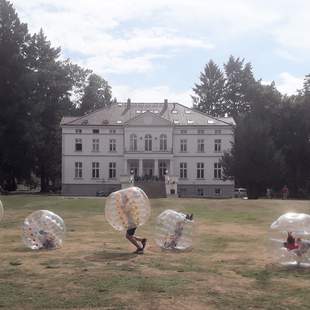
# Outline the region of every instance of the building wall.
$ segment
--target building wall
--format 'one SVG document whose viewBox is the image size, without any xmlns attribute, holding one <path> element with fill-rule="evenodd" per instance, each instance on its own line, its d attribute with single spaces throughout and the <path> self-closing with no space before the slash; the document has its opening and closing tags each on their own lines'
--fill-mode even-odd
<svg viewBox="0 0 310 310">
<path fill-rule="evenodd" d="M 111 126 L 62 126 L 62 145 L 62 190 L 65 195 L 95 195 L 97 191 L 109 191 L 121 187 L 120 177 L 125 174 L 125 159 L 167 159 L 171 164 L 169 173 L 178 178 L 178 192 L 183 196 L 197 196 L 198 187 L 205 197 L 233 197 L 234 181 L 225 181 L 214 178 L 214 163 L 218 163 L 224 151 L 230 149 L 233 138 L 233 132 L 231 126 L 201 126 L 197 127 L 183 126 L 170 126 L 166 124 L 150 126 L 132 125 L 123 127 Z M 145 134 L 152 134 L 153 152 L 144 152 L 144 140 Z M 130 137 L 132 133 L 137 134 L 138 152 L 130 153 Z M 159 152 L 160 134 L 167 134 L 167 152 Z M 100 175 L 98 179 L 92 179 L 92 162 L 99 162 L 100 168 Z M 83 178 L 75 178 L 75 162 L 82 162 L 83 170 Z M 109 162 L 116 162 L 116 179 L 109 179 Z M 187 162 L 187 179 L 180 179 L 180 162 Z M 204 162 L 204 179 L 197 179 L 197 162 Z M 204 139 L 204 153 L 199 153 L 197 147 L 197 139 Z M 82 138 L 82 151 L 75 151 L 75 138 Z M 180 139 L 187 139 L 187 152 L 180 152 Z M 214 139 L 221 139 L 221 152 L 214 152 Z M 116 140 L 116 152 L 109 152 L 109 142 L 112 138 Z M 99 139 L 99 152 L 92 151 L 92 139 Z M 214 190 L 221 187 L 221 194 L 217 195 Z M 82 134 L 76 133 L 76 129 L 82 129 Z M 93 133 L 93 129 L 99 129 L 99 134 Z M 198 133 L 198 129 L 205 133 Z M 186 133 L 180 131 L 186 129 Z"/>
</svg>

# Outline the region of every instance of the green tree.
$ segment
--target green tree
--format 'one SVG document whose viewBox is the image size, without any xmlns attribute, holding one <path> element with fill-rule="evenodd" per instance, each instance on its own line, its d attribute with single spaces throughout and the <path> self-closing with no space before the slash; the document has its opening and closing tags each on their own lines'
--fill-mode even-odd
<svg viewBox="0 0 310 310">
<path fill-rule="evenodd" d="M 111 88 L 107 82 L 103 78 L 96 74 L 91 74 L 88 79 L 88 82 L 85 88 L 83 97 L 82 98 L 80 108 L 80 113 L 82 114 L 104 107 L 111 104 L 111 99 L 112 95 Z"/>
<path fill-rule="evenodd" d="M 243 114 L 247 112 L 251 111 L 252 103 L 256 96 L 256 92 L 255 91 L 257 88 L 256 82 L 253 75 L 251 63 L 244 64 L 244 59 L 235 58 L 232 56 L 230 56 L 229 60 L 224 66 L 226 80 L 225 87 L 225 94 L 224 98 L 225 102 L 225 112 L 237 119 L 239 115 Z"/>
<path fill-rule="evenodd" d="M 16 178 L 27 178 L 30 176 L 32 163 L 31 150 L 31 136 L 28 130 L 31 120 L 29 116 L 31 108 L 25 99 L 28 95 L 28 84 L 27 77 L 29 70 L 27 66 L 26 57 L 30 37 L 29 36 L 26 24 L 21 23 L 12 5 L 8 1 L 0 0 L 0 111 L 0 183 L 5 187 L 10 190 L 16 189 Z"/>
<path fill-rule="evenodd" d="M 224 108 L 224 93 L 225 79 L 223 74 L 219 67 L 211 59 L 204 69 L 204 72 L 201 72 L 200 77 L 200 84 L 195 84 L 193 90 L 196 95 L 192 97 L 194 104 L 195 109 L 213 116 L 223 116 L 226 112 Z"/>
<path fill-rule="evenodd" d="M 255 198 L 260 195 L 264 195 L 266 188 L 270 187 L 278 189 L 283 183 L 285 171 L 284 158 L 282 151 L 276 144 L 274 140 L 274 134 L 275 132 L 273 123 L 278 114 L 282 99 L 281 94 L 277 91 L 273 83 L 268 86 L 259 85 L 256 90 L 257 95 L 255 99 L 252 103 L 252 111 L 240 116 L 239 121 L 235 129 L 235 139 L 230 152 L 226 152 L 222 159 L 222 163 L 225 177 L 230 178 L 234 177 L 236 185 L 246 187 L 250 198 Z"/>
<path fill-rule="evenodd" d="M 59 126 L 62 115 L 70 113 L 74 114 L 75 108 L 70 99 L 72 95 L 72 90 L 78 85 L 78 81 L 82 80 L 86 75 L 86 71 L 72 64 L 68 61 L 62 61 L 59 59 L 60 55 L 60 48 L 53 48 L 41 29 L 39 33 L 32 36 L 29 48 L 30 51 L 28 59 L 31 70 L 32 92 L 28 99 L 32 106 L 32 111 L 33 124 L 32 129 L 34 156 L 36 160 L 35 172 L 41 179 L 41 191 L 47 191 L 50 183 L 55 184 L 56 180 L 60 178 L 61 162 L 61 134 Z"/>
</svg>

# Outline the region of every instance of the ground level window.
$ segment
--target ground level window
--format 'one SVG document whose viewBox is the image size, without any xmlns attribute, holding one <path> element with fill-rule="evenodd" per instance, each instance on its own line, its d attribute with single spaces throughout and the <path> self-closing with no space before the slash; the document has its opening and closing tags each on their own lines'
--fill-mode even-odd
<svg viewBox="0 0 310 310">
<path fill-rule="evenodd" d="M 215 188 L 215 195 L 218 196 L 222 196 L 222 192 L 221 188 Z"/>
<path fill-rule="evenodd" d="M 116 178 L 116 163 L 114 162 L 110 162 L 109 165 L 109 178 L 112 179 Z"/>
<path fill-rule="evenodd" d="M 82 178 L 82 162 L 75 162 L 75 178 Z"/>
<path fill-rule="evenodd" d="M 204 194 L 204 192 L 203 188 L 198 188 L 197 191 L 198 196 L 203 196 Z"/>
<path fill-rule="evenodd" d="M 92 178 L 99 178 L 99 162 L 93 162 L 92 165 Z"/>
<path fill-rule="evenodd" d="M 187 189 L 185 188 L 180 188 L 179 191 L 179 196 L 181 197 L 186 195 L 187 193 Z"/>
</svg>

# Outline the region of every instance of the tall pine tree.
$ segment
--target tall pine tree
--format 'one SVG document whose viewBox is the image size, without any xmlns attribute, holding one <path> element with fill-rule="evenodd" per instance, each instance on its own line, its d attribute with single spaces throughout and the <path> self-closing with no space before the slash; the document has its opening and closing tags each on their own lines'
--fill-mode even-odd
<svg viewBox="0 0 310 310">
<path fill-rule="evenodd" d="M 204 72 L 201 72 L 200 77 L 200 84 L 195 84 L 193 90 L 196 95 L 192 97 L 194 104 L 195 109 L 213 116 L 222 116 L 225 114 L 224 99 L 224 93 L 225 79 L 223 74 L 219 67 L 211 59 L 204 69 Z"/>
</svg>

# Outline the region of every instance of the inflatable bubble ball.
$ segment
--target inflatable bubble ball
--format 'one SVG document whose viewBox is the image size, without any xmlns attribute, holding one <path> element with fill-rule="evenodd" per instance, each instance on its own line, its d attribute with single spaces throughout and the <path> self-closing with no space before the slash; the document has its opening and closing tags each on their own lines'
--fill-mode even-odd
<svg viewBox="0 0 310 310">
<path fill-rule="evenodd" d="M 22 228 L 22 239 L 25 245 L 29 248 L 34 250 L 43 249 L 55 249 L 61 246 L 63 242 L 65 236 L 66 230 L 65 224 L 62 218 L 50 211 L 46 210 L 40 210 L 34 212 L 27 217 L 24 221 Z"/>
<path fill-rule="evenodd" d="M 4 214 L 4 210 L 3 205 L 0 199 L 0 222 L 3 218 Z"/>
<path fill-rule="evenodd" d="M 166 210 L 157 217 L 155 230 L 155 240 L 158 245 L 163 249 L 168 250 L 186 250 L 192 248 L 192 238 L 194 223 L 191 216 L 172 210 Z"/>
<path fill-rule="evenodd" d="M 113 228 L 119 231 L 123 231 L 140 226 L 146 223 L 150 216 L 151 211 L 150 202 L 147 196 L 143 190 L 137 187 L 131 187 L 111 193 L 107 198 L 105 206 L 105 215 L 106 219 Z"/>
<path fill-rule="evenodd" d="M 270 225 L 270 250 L 273 257 L 276 258 L 278 262 L 284 265 L 295 265 L 307 267 L 310 267 L 310 215 L 301 213 L 287 213 L 282 215 Z"/>
</svg>

